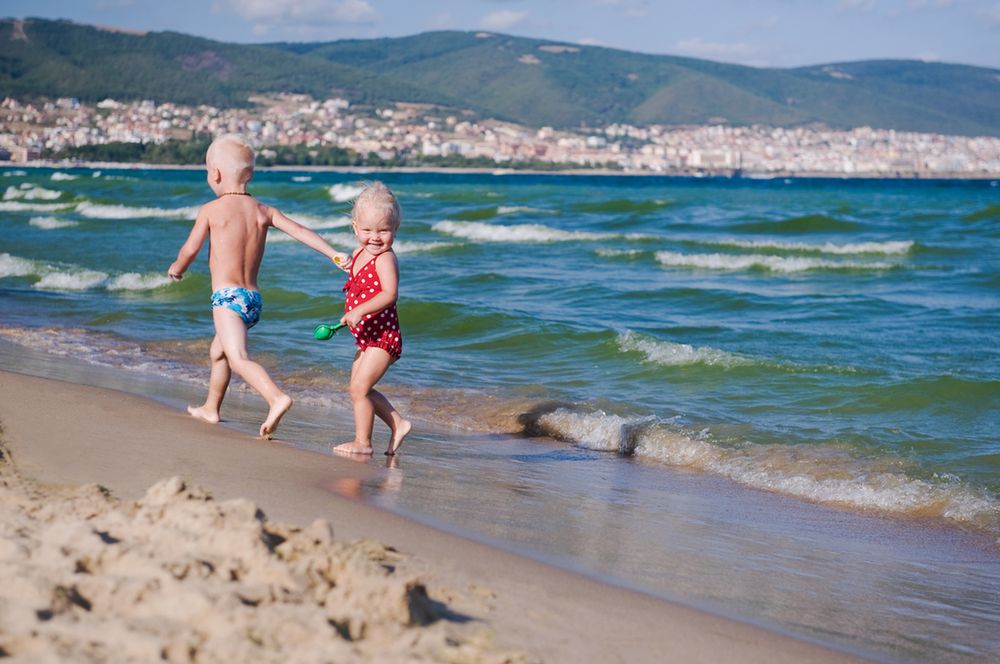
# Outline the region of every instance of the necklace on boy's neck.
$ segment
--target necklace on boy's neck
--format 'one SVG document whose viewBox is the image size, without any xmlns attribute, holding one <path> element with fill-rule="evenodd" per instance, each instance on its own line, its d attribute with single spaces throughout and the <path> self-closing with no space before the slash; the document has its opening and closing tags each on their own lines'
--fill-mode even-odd
<svg viewBox="0 0 1000 664">
<path fill-rule="evenodd" d="M 252 195 L 248 192 L 237 192 L 233 191 L 235 192 L 224 192 L 219 196 L 235 195 L 250 196 Z"/>
</svg>

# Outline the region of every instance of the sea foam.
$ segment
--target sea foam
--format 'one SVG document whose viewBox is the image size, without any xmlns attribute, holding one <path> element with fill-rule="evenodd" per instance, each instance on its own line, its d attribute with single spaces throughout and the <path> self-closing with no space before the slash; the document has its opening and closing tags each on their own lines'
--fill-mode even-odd
<svg viewBox="0 0 1000 664">
<path fill-rule="evenodd" d="M 646 360 L 658 364 L 670 366 L 680 366 L 697 364 L 726 367 L 754 364 L 754 360 L 740 355 L 708 347 L 696 347 L 686 344 L 651 339 L 629 330 L 619 335 L 618 342 L 620 350 L 640 352 L 645 355 Z"/>
<path fill-rule="evenodd" d="M 21 200 L 45 200 L 50 201 L 58 199 L 62 196 L 62 192 L 48 189 L 25 183 L 19 187 L 9 186 L 5 192 L 3 199 L 4 201 Z"/>
<path fill-rule="evenodd" d="M 723 246 L 754 249 L 767 249 L 790 252 L 841 255 L 862 255 L 866 254 L 899 255 L 909 253 L 915 244 L 913 241 L 894 241 L 846 243 L 808 243 L 760 240 L 723 239 L 716 241 L 701 241 L 697 243 L 709 246 Z"/>
<path fill-rule="evenodd" d="M 184 219 L 192 219 L 197 216 L 199 207 L 170 208 L 148 207 L 135 207 L 120 205 L 110 205 L 82 202 L 76 206 L 76 212 L 88 218 L 109 219 L 171 218 Z"/>
<path fill-rule="evenodd" d="M 716 474 L 752 488 L 779 493 L 818 503 L 909 516 L 948 518 L 996 532 L 1000 531 L 1000 502 L 981 491 L 949 478 L 923 479 L 909 476 L 896 460 L 858 459 L 840 447 L 828 444 L 790 445 L 742 443 L 734 447 L 714 442 L 707 431 L 692 433 L 674 424 L 649 417 L 624 417 L 599 411 L 583 412 L 569 408 L 560 408 L 538 417 L 534 424 L 536 432 L 589 449 L 614 452 L 654 462 Z"/>
<path fill-rule="evenodd" d="M 775 272 L 790 273 L 824 270 L 863 270 L 878 271 L 894 269 L 897 265 L 883 262 L 837 261 L 806 257 L 790 257 L 756 254 L 745 255 L 725 254 L 688 254 L 666 251 L 660 251 L 655 254 L 657 260 L 665 266 L 728 271 L 735 271 L 753 269 L 763 269 Z"/>
<path fill-rule="evenodd" d="M 362 185 L 338 183 L 329 187 L 328 191 L 332 200 L 336 202 L 345 202 L 350 201 L 357 197 L 364 190 Z"/>
<path fill-rule="evenodd" d="M 51 230 L 71 227 L 79 225 L 79 222 L 72 220 L 62 219 L 54 217 L 32 217 L 29 221 L 29 225 L 45 230 Z"/>
<path fill-rule="evenodd" d="M 469 222 L 446 220 L 434 224 L 431 228 L 435 231 L 474 241 L 513 243 L 546 243 L 564 241 L 583 241 L 606 239 L 614 236 L 610 234 L 579 231 L 567 231 L 536 224 L 506 225 L 491 224 L 480 222 Z"/>
</svg>

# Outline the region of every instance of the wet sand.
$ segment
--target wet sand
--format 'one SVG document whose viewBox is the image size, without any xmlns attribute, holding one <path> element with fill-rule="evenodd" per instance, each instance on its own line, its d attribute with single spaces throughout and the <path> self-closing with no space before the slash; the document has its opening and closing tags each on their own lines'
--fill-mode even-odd
<svg viewBox="0 0 1000 664">
<path fill-rule="evenodd" d="M 144 398 L 104 389 L 0 371 L 0 421 L 5 448 L 0 516 L 6 523 L 0 554 L 4 577 L 19 579 L 0 591 L 0 649 L 13 656 L 52 652 L 62 657 L 98 661 L 109 652 L 166 653 L 175 661 L 279 661 L 293 655 L 306 661 L 433 661 L 658 662 L 662 661 L 815 662 L 858 661 L 855 657 L 785 634 L 610 585 L 414 522 L 342 496 L 377 471 L 370 466 L 252 438 L 222 426 L 213 426 Z M 235 575 L 210 572 L 198 561 L 209 561 L 212 570 L 235 568 Z"/>
</svg>

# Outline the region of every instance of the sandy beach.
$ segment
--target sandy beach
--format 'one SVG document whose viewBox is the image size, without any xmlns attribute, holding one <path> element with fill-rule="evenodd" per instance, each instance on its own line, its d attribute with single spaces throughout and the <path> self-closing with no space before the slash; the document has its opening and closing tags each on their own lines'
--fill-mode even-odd
<svg viewBox="0 0 1000 664">
<path fill-rule="evenodd" d="M 0 651 L 25 661 L 252 661 L 651 662 L 655 661 L 824 662 L 856 661 L 856 657 L 754 625 L 618 588 L 404 519 L 347 497 L 371 467 L 252 438 L 221 426 L 210 426 L 140 396 L 0 371 L 0 418 L 3 440 L 0 563 L 9 582 L 0 591 Z"/>
</svg>

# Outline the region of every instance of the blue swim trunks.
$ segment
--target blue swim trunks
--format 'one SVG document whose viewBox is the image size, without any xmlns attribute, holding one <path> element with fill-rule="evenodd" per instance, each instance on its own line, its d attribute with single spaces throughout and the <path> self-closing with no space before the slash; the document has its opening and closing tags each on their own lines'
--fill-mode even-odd
<svg viewBox="0 0 1000 664">
<path fill-rule="evenodd" d="M 225 287 L 214 292 L 211 297 L 211 307 L 225 307 L 239 314 L 248 330 L 259 322 L 262 307 L 262 300 L 261 295 L 258 291 L 239 287 Z"/>
</svg>

